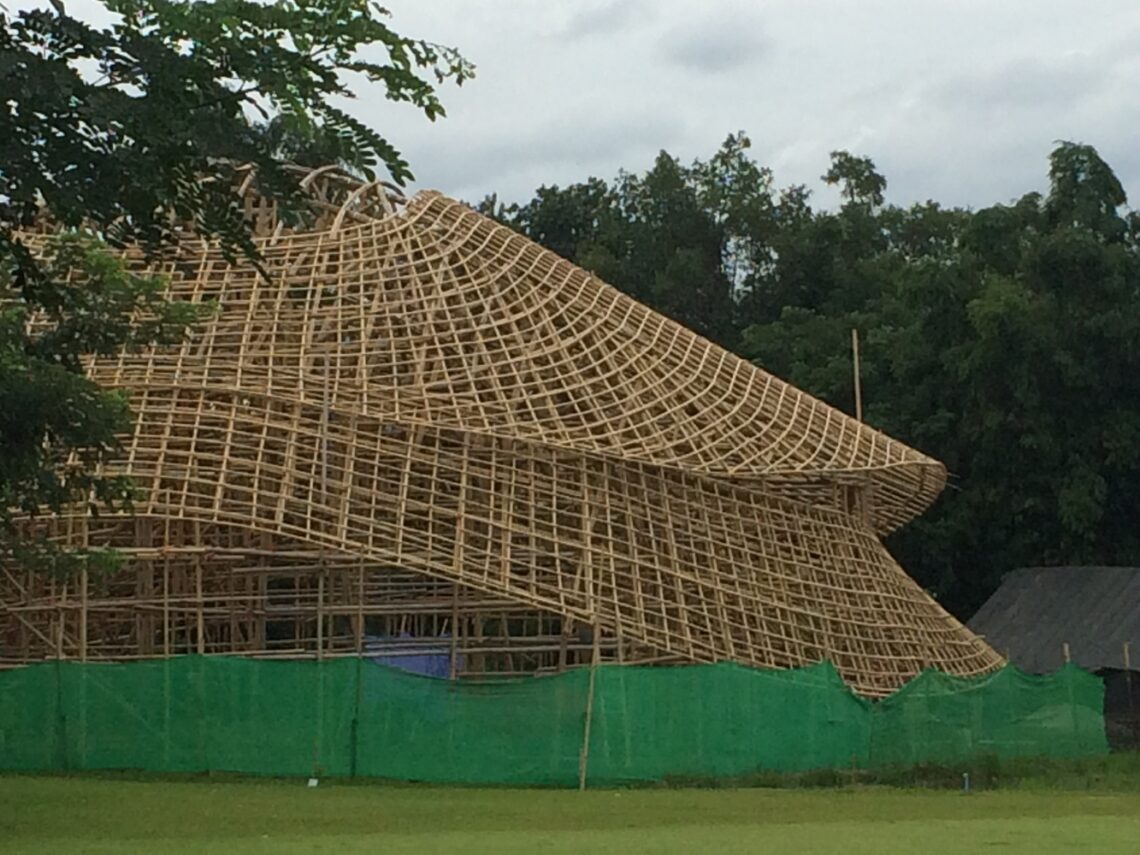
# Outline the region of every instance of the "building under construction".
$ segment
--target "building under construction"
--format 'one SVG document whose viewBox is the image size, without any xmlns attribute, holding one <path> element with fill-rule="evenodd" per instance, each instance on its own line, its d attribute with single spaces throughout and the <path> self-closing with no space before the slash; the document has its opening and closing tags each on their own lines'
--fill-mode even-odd
<svg viewBox="0 0 1140 855">
<path fill-rule="evenodd" d="M 268 201 L 246 192 L 267 276 L 248 263 L 228 264 L 218 249 L 188 238 L 156 270 L 168 276 L 170 297 L 216 307 L 179 346 L 95 361 L 89 370 L 98 383 L 128 391 L 135 420 L 117 471 L 131 475 L 141 492 L 131 515 L 64 516 L 45 523 L 53 538 L 121 551 L 123 568 L 110 577 L 55 580 L 9 565 L 0 574 L 0 665 L 64 658 L 92 661 L 203 654 L 301 658 L 370 655 L 391 663 L 429 660 L 438 676 L 545 673 L 592 661 L 636 663 L 730 661 L 780 669 L 830 659 L 850 686 L 865 696 L 884 696 L 927 666 L 966 676 L 999 668 L 1002 658 L 940 607 L 891 558 L 880 539 L 925 509 L 945 485 L 944 466 L 794 388 L 669 320 L 538 245 L 436 192 L 399 200 L 380 183 L 358 184 L 327 168 L 304 177 L 317 213 L 305 230 L 285 228 Z"/>
</svg>

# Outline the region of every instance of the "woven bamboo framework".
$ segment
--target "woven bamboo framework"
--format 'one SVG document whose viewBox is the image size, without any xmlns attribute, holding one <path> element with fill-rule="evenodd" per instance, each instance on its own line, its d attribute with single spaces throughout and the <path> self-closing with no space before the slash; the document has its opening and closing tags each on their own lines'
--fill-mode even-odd
<svg viewBox="0 0 1140 855">
<path fill-rule="evenodd" d="M 935 603 L 892 559 L 879 539 L 926 508 L 945 484 L 943 465 L 860 423 L 712 344 L 528 240 L 436 192 L 398 200 L 379 184 L 354 184 L 325 169 L 305 179 L 319 214 L 309 229 L 284 229 L 270 204 L 248 192 L 268 277 L 190 239 L 161 266 L 172 296 L 217 307 L 182 346 L 94 362 L 90 374 L 102 384 L 129 391 L 136 422 L 121 463 L 145 496 L 131 516 L 51 520 L 51 534 L 68 542 L 116 546 L 128 560 L 113 578 L 53 581 L 7 566 L 0 584 L 0 660 L 8 664 L 46 657 L 122 659 L 192 652 L 292 656 L 354 655 L 380 645 L 388 656 L 435 651 L 447 656 L 450 674 L 543 672 L 601 659 L 628 662 L 732 660 L 759 667 L 791 667 L 829 658 L 852 687 L 869 697 L 888 693 L 926 666 L 965 676 L 997 668 L 1001 658 Z"/>
</svg>

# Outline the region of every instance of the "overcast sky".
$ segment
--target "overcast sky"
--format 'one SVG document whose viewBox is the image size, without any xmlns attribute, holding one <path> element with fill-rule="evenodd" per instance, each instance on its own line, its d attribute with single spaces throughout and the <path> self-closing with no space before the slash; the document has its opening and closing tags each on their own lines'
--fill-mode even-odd
<svg viewBox="0 0 1140 855">
<path fill-rule="evenodd" d="M 432 125 L 408 105 L 394 105 L 364 88 L 350 109 L 390 138 L 411 162 L 419 187 L 433 187 L 470 202 L 496 191 L 502 200 L 526 200 L 540 184 L 568 184 L 595 175 L 610 179 L 621 169 L 644 171 L 662 148 L 686 161 L 710 156 L 730 131 L 746 130 L 756 159 L 774 170 L 778 186 L 806 182 L 823 204 L 835 198 L 819 182 L 833 148 L 869 155 L 888 179 L 888 199 L 901 205 L 932 198 L 946 204 L 983 206 L 1046 187 L 1046 159 L 1055 139 L 1092 143 L 1113 167 L 1129 192 L 1140 198 L 1140 2 L 1130 0 L 688 0 L 386 0 L 395 31 L 457 46 L 478 66 L 477 77 L 459 89 L 449 84 L 441 93 L 449 116 Z M 91 8 L 91 0 L 67 0 L 71 9 Z"/>
<path fill-rule="evenodd" d="M 888 200 L 903 204 L 932 198 L 944 203 L 983 206 L 1046 187 L 1046 159 L 1054 140 L 1071 139 L 1095 145 L 1132 193 L 1140 197 L 1140 4 L 1134 0 L 1059 2 L 1044 0 L 775 0 L 764 2 L 649 0 L 388 0 L 396 31 L 456 45 L 479 67 L 473 82 L 441 92 L 449 117 L 433 125 L 418 119 L 413 110 L 375 102 L 365 93 L 353 110 L 389 135 L 411 161 L 419 183 L 471 201 L 495 190 L 507 200 L 526 200 L 539 184 L 566 184 L 594 175 L 610 179 L 620 169 L 644 171 L 661 148 L 686 160 L 710 155 L 729 132 L 743 129 L 751 136 L 755 158 L 774 169 L 777 184 L 808 183 L 821 203 L 831 198 L 818 182 L 833 148 L 871 156 L 888 179 Z"/>
</svg>

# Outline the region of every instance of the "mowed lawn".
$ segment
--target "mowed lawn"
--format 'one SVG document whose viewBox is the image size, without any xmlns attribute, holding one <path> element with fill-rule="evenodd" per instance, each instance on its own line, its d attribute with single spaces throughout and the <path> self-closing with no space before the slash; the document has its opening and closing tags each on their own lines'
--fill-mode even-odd
<svg viewBox="0 0 1140 855">
<path fill-rule="evenodd" d="M 644 790 L 573 792 L 323 784 L 314 790 L 299 782 L 155 782 L 0 776 L 0 852 L 258 853 L 283 852 L 456 853 L 586 853 L 671 852 L 716 855 L 723 853 L 973 853 L 991 851 L 1042 854 L 1080 852 L 1128 853 L 1140 851 L 1140 794 L 1012 791 L 961 793 L 868 788 L 827 790 Z"/>
</svg>

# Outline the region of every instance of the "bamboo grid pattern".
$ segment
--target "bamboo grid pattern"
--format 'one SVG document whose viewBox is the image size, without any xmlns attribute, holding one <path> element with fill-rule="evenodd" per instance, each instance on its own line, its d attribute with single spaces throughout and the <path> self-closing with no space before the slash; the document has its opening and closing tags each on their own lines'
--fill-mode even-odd
<svg viewBox="0 0 1140 855">
<path fill-rule="evenodd" d="M 942 465 L 822 403 L 683 328 L 521 236 L 434 192 L 395 200 L 381 184 L 356 184 L 326 168 L 305 178 L 318 216 L 308 229 L 288 231 L 252 189 L 245 196 L 265 257 L 268 279 L 192 239 L 163 265 L 172 297 L 216 305 L 215 314 L 178 347 L 96 361 L 89 370 L 100 383 L 129 391 L 136 420 L 121 464 L 145 494 L 132 517 L 66 517 L 45 523 L 60 540 L 120 548 L 129 560 L 114 577 L 55 582 L 6 565 L 0 578 L 0 665 L 56 656 L 117 660 L 192 652 L 266 656 L 411 655 L 430 649 L 448 657 L 450 675 L 536 673 L 601 659 L 635 663 L 733 660 L 758 667 L 791 667 L 829 658 L 854 690 L 871 697 L 889 693 L 926 666 L 963 676 L 995 669 L 1003 660 L 931 599 L 891 558 L 879 538 L 924 510 L 945 484 Z"/>
</svg>

